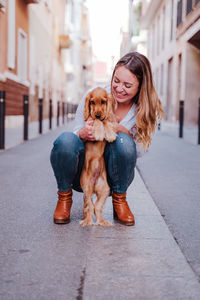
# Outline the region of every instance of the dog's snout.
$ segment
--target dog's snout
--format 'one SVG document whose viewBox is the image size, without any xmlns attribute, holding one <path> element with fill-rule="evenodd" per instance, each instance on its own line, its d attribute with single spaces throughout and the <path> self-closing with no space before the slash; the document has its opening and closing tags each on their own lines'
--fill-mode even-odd
<svg viewBox="0 0 200 300">
<path fill-rule="evenodd" d="M 100 120 L 101 114 L 95 114 L 95 116 L 98 120 L 99 118 Z"/>
</svg>

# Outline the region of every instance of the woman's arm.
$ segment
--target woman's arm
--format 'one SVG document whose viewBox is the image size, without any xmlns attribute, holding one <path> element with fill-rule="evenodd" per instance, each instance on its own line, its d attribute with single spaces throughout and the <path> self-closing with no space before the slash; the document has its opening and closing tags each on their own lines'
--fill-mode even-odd
<svg viewBox="0 0 200 300">
<path fill-rule="evenodd" d="M 127 134 L 132 138 L 133 138 L 133 135 L 129 132 L 131 131 L 127 131 L 129 130 L 122 125 L 118 123 L 117 122 L 116 128 L 116 132 L 123 132 Z"/>
<path fill-rule="evenodd" d="M 133 136 L 128 129 L 126 129 L 123 125 L 117 124 L 116 129 L 117 132 L 122 132 L 127 133 L 132 139 L 133 137 Z M 140 144 L 136 142 L 136 148 L 137 154 L 137 158 L 142 157 L 146 151 L 144 150 Z"/>
<path fill-rule="evenodd" d="M 81 101 L 78 107 L 75 118 L 75 126 L 74 133 L 84 142 L 87 140 L 94 141 L 93 135 L 92 132 L 92 128 L 93 122 L 92 120 L 85 122 L 84 123 L 83 115 L 83 111 L 84 103 L 85 102 Z"/>
<path fill-rule="evenodd" d="M 76 111 L 75 120 L 75 124 L 74 131 L 73 131 L 76 135 L 79 131 L 79 130 L 83 128 L 85 124 L 83 116 L 84 106 L 84 97 L 83 97 L 80 102 Z"/>
<path fill-rule="evenodd" d="M 84 116 L 83 118 L 84 112 L 85 95 L 84 95 L 79 104 L 76 112 L 75 119 L 75 124 L 74 133 L 84 142 L 88 140 L 93 141 L 94 141 L 94 138 L 92 133 L 92 129 L 93 121 L 89 120 L 91 121 L 84 122 Z"/>
<path fill-rule="evenodd" d="M 86 121 L 84 126 L 76 133 L 80 139 L 84 142 L 88 140 L 91 141 L 95 141 L 92 130 L 92 126 L 94 121 L 93 120 L 89 120 L 87 121 Z"/>
</svg>

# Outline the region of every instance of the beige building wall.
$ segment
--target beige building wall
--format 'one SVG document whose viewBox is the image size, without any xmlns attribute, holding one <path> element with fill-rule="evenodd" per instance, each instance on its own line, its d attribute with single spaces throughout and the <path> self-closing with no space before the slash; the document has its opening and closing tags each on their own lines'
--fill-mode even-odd
<svg viewBox="0 0 200 300">
<path fill-rule="evenodd" d="M 179 100 L 185 100 L 185 112 L 184 114 L 185 124 L 193 124 L 197 123 L 197 117 L 198 99 L 200 95 L 199 85 L 200 79 L 200 32 L 200 1 L 192 0 L 194 1 L 181 0 L 183 1 L 173 0 L 162 0 L 158 1 L 144 1 L 141 23 L 141 28 L 148 29 L 147 50 L 147 55 L 150 60 L 152 67 L 155 85 L 164 107 L 166 120 L 170 122 L 176 122 L 179 118 Z M 180 1 L 182 4 L 181 22 L 177 28 L 177 18 L 180 18 L 178 8 Z M 186 11 L 192 2 L 192 10 L 187 14 Z"/>
<path fill-rule="evenodd" d="M 66 59 L 65 69 L 67 76 L 67 102 L 74 104 L 78 104 L 81 99 L 91 83 L 92 79 L 92 49 L 89 31 L 88 15 L 88 11 L 85 5 L 85 0 L 67 0 L 67 15 L 66 26 L 67 34 L 69 35 L 72 42 L 71 47 L 67 50 Z"/>
<path fill-rule="evenodd" d="M 137 0 L 135 1 L 129 0 L 129 31 L 131 34 L 129 33 L 129 37 L 130 41 L 129 46 L 130 44 L 130 49 L 127 51 L 136 51 L 144 55 L 147 55 L 147 30 L 141 29 L 140 28 L 140 22 L 142 10 L 142 2 L 141 0 Z M 144 8 L 143 11 L 145 10 Z"/>
<path fill-rule="evenodd" d="M 49 100 L 52 99 L 53 109 L 53 117 L 57 117 L 57 102 L 64 102 L 66 99 L 64 92 L 66 81 L 64 70 L 65 58 L 63 51 L 60 47 L 60 35 L 64 35 L 65 17 L 65 10 L 66 0 L 59 0 L 61 1 L 51 0 L 47 1 L 43 0 L 37 6 L 33 5 L 29 5 L 29 20 L 30 42 L 30 79 L 31 83 L 30 92 L 30 120 L 35 122 L 38 118 L 38 98 L 43 98 L 43 115 L 44 119 L 47 119 L 49 115 Z"/>
<path fill-rule="evenodd" d="M 188 43 L 186 45 L 186 66 L 185 87 L 186 85 L 185 93 L 185 97 L 182 99 L 185 99 L 185 109 L 186 123 L 191 124 L 197 124 L 198 118 L 198 100 L 200 97 L 200 49 L 198 49 L 192 45 Z"/>
<path fill-rule="evenodd" d="M 19 66 L 17 61 L 18 55 L 20 50 L 18 46 L 19 40 L 19 36 L 20 32 L 18 31 L 22 31 L 26 36 L 27 49 L 27 53 L 28 55 L 28 36 L 29 32 L 28 23 L 28 6 L 24 0 L 16 0 L 16 43 L 15 41 L 16 53 L 15 70 L 12 72 L 19 75 L 19 69 L 18 71 Z M 28 70 L 29 60 L 29 56 L 27 55 L 27 60 L 26 65 L 27 69 L 26 71 L 27 77 L 26 75 L 26 80 L 28 80 Z"/>
<path fill-rule="evenodd" d="M 9 0 L 4 2 L 3 8 L 1 5 L 0 14 L 0 57 L 1 55 L 0 64 L 0 89 L 5 91 L 5 112 L 6 116 L 5 121 L 5 129 L 15 127 L 22 124 L 23 120 L 23 99 L 24 95 L 28 95 L 29 88 L 28 73 L 28 65 L 29 61 L 28 52 L 28 10 L 26 1 L 20 0 Z"/>
<path fill-rule="evenodd" d="M 192 1 L 193 6 L 191 10 L 187 12 L 187 1 L 185 0 L 182 3 L 182 16 L 181 14 L 182 21 L 177 28 L 176 52 L 177 60 L 177 75 L 178 79 L 177 86 L 177 104 L 179 100 L 184 100 L 185 106 L 185 111 L 184 116 L 185 124 L 190 125 L 197 124 L 198 120 L 198 103 L 200 96 L 200 84 L 199 86 L 200 78 L 200 1 Z M 176 114 L 178 120 L 178 104 Z"/>
<path fill-rule="evenodd" d="M 0 58 L 1 56 L 0 63 L 0 81 L 2 77 L 2 81 L 3 79 L 3 74 L 6 68 L 6 57 L 7 57 L 6 53 L 7 47 L 6 48 L 7 39 L 6 34 L 7 28 L 6 17 L 6 8 L 2 6 L 0 9 L 0 39 L 1 43 L 0 48 Z"/>
<path fill-rule="evenodd" d="M 82 65 L 82 83 L 83 91 L 90 89 L 93 84 L 93 69 L 92 50 L 92 45 L 89 27 L 89 19 L 88 10 L 85 5 L 83 5 L 82 10 L 82 16 L 81 25 L 82 31 L 81 44 L 80 53 Z"/>
<path fill-rule="evenodd" d="M 176 10 L 175 1 L 161 1 L 152 1 L 146 2 L 145 7 L 146 10 L 142 12 L 142 18 L 141 23 L 141 27 L 148 30 L 147 41 L 147 55 L 151 63 L 152 67 L 153 76 L 156 89 L 161 100 L 165 111 L 165 116 L 167 120 L 171 121 L 175 121 L 176 117 L 176 90 L 174 87 L 174 79 L 176 67 L 176 60 L 175 56 L 176 48 L 176 39 L 175 34 L 176 26 L 175 22 L 176 18 Z"/>
<path fill-rule="evenodd" d="M 43 98 L 43 118 L 48 126 L 49 108 L 50 98 L 53 104 L 53 126 L 56 125 L 58 102 L 60 103 L 60 115 L 62 115 L 63 102 L 70 102 L 74 104 L 79 102 L 85 90 L 92 81 L 92 50 L 89 32 L 88 15 L 84 0 L 20 0 L 9 0 L 5 2 L 5 7 L 0 7 L 0 36 L 1 40 L 0 47 L 0 89 L 6 91 L 6 128 L 17 127 L 23 126 L 23 95 L 29 95 L 29 122 L 38 122 L 38 99 Z M 9 35 L 9 28 L 13 30 Z"/>
</svg>

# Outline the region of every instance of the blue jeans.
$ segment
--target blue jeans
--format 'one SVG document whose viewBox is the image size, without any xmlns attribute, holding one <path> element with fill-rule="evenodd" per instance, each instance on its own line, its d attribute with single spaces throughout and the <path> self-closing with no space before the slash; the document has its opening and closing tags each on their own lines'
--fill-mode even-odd
<svg viewBox="0 0 200 300">
<path fill-rule="evenodd" d="M 56 178 L 58 189 L 62 191 L 67 191 L 72 188 L 77 191 L 82 192 L 80 185 L 80 177 L 84 162 L 85 154 L 85 149 L 84 144 L 78 136 L 71 132 L 64 132 L 55 140 L 53 148 L 51 152 L 50 161 Z M 114 142 L 106 144 L 104 155 L 106 166 L 108 183 L 111 190 L 120 193 L 126 192 L 128 187 L 134 179 L 134 170 L 136 163 L 136 146 L 134 140 L 127 134 L 121 132 L 117 134 L 117 138 Z"/>
</svg>

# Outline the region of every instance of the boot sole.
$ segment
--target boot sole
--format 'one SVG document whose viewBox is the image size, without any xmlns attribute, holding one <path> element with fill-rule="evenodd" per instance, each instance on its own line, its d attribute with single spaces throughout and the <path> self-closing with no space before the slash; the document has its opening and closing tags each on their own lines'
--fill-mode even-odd
<svg viewBox="0 0 200 300">
<path fill-rule="evenodd" d="M 134 226 L 135 224 L 135 222 L 125 222 L 121 221 L 118 219 L 117 218 L 117 222 L 124 225 L 129 226 Z"/>
<path fill-rule="evenodd" d="M 131 222 L 127 222 L 119 220 L 116 213 L 114 213 L 113 216 L 116 221 L 121 224 L 128 226 L 134 226 L 135 225 L 135 221 Z"/>
<path fill-rule="evenodd" d="M 65 220 L 64 218 L 64 220 L 60 219 L 54 219 L 54 223 L 57 224 L 68 224 L 70 221 L 70 219 Z"/>
<path fill-rule="evenodd" d="M 115 219 L 116 221 L 121 224 L 128 226 L 134 226 L 135 225 L 135 221 L 133 222 L 125 222 L 120 220 L 116 218 Z"/>
</svg>

